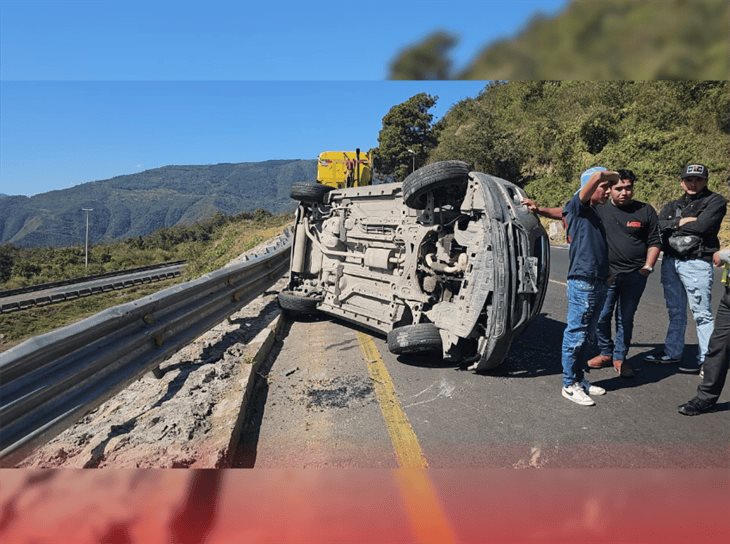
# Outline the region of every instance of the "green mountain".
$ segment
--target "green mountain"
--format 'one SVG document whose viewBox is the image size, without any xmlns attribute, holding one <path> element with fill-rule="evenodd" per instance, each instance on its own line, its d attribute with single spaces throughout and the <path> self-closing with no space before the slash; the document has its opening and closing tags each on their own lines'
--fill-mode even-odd
<svg viewBox="0 0 730 544">
<path fill-rule="evenodd" d="M 85 234 L 85 215 L 81 208 L 92 208 L 89 224 L 89 239 L 95 243 L 145 235 L 163 227 L 190 224 L 212 216 L 217 212 L 233 214 L 260 208 L 276 213 L 292 210 L 295 204 L 288 195 L 293 182 L 314 180 L 316 175 L 316 160 L 271 160 L 266 162 L 183 166 L 168 166 L 83 184 L 70 188 L 31 196 L 0 196 L 0 242 L 26 247 L 75 245 L 83 242 Z"/>
</svg>

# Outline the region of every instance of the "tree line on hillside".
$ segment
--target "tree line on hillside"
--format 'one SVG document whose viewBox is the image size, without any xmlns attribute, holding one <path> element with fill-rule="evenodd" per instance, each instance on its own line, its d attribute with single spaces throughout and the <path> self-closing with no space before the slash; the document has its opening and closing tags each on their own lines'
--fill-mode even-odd
<svg viewBox="0 0 730 544">
<path fill-rule="evenodd" d="M 390 79 L 474 79 L 533 80 L 550 78 L 569 79 L 727 79 L 730 75 L 730 60 L 728 56 L 728 20 L 730 16 L 730 3 L 725 0 L 572 0 L 563 11 L 552 17 L 536 14 L 519 34 L 487 45 L 465 69 L 454 72 L 450 51 L 458 42 L 457 37 L 446 31 L 437 31 L 399 53 L 390 66 Z"/>
<path fill-rule="evenodd" d="M 203 253 L 205 247 L 214 242 L 226 226 L 241 223 L 256 228 L 262 228 L 272 224 L 278 224 L 288 220 L 288 216 L 275 216 L 263 209 L 228 216 L 218 212 L 210 218 L 192 225 L 161 228 L 149 235 L 133 237 L 117 242 L 90 246 L 88 270 L 85 266 L 85 250 L 83 246 L 22 248 L 7 244 L 0 245 L 0 289 L 9 289 L 53 281 L 103 273 L 175 260 L 190 260 Z"/>
<path fill-rule="evenodd" d="M 676 197 L 676 181 L 682 165 L 691 160 L 706 163 L 711 171 L 710 187 L 727 195 L 726 179 L 730 173 L 730 83 L 726 81 L 672 81 L 614 82 L 517 81 L 488 83 L 479 96 L 458 102 L 436 123 L 429 111 L 438 99 L 423 92 L 392 108 L 384 118 L 375 154 L 375 164 L 379 178 L 401 181 L 412 169 L 414 155 L 407 150 L 416 151 L 416 167 L 438 160 L 457 159 L 469 162 L 474 168 L 515 182 L 545 205 L 560 205 L 574 193 L 578 174 L 590 165 L 603 164 L 612 168 L 630 168 L 638 175 L 637 197 L 657 205 Z"/>
</svg>

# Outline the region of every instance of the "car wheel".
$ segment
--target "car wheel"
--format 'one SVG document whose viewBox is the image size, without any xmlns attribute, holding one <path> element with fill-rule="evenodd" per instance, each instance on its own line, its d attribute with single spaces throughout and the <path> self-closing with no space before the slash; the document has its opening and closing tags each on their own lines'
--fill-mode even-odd
<svg viewBox="0 0 730 544">
<path fill-rule="evenodd" d="M 322 300 L 319 298 L 309 297 L 289 291 L 283 291 L 278 294 L 277 300 L 281 309 L 288 313 L 298 315 L 303 315 L 316 313 L 317 309 L 317 304 Z"/>
<path fill-rule="evenodd" d="M 322 203 L 327 193 L 332 190 L 332 187 L 327 186 L 316 183 L 293 183 L 290 194 L 292 199 L 304 202 L 318 203 Z"/>
<path fill-rule="evenodd" d="M 421 323 L 404 326 L 394 329 L 389 332 L 387 336 L 388 347 L 391 352 L 395 354 L 401 354 L 425 352 L 438 351 L 442 351 L 442 343 L 438 328 L 433 323 Z"/>
<path fill-rule="evenodd" d="M 462 161 L 451 160 L 433 163 L 420 168 L 404 179 L 402 188 L 404 203 L 412 209 L 424 209 L 426 205 L 426 197 L 429 192 L 444 189 L 453 189 L 458 192 L 464 192 L 470 170 L 469 164 Z"/>
</svg>

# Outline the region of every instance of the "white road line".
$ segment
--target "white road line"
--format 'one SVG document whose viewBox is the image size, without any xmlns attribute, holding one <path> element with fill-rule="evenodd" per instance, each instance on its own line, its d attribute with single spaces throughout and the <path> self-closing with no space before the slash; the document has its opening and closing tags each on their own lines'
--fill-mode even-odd
<svg viewBox="0 0 730 544">
<path fill-rule="evenodd" d="M 548 281 L 562 285 L 567 287 L 567 284 L 556 280 L 551 279 Z"/>
</svg>

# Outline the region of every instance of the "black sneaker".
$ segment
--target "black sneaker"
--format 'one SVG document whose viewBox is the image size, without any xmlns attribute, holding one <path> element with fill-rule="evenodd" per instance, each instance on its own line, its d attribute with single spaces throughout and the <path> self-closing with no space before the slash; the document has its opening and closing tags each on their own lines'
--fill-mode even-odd
<svg viewBox="0 0 730 544">
<path fill-rule="evenodd" d="M 714 406 L 714 404 L 699 400 L 696 396 L 684 404 L 680 405 L 678 409 L 678 412 L 683 415 L 689 416 L 693 416 L 710 411 Z"/>
<path fill-rule="evenodd" d="M 660 351 L 655 353 L 647 355 L 643 358 L 645 362 L 656 363 L 666 363 L 664 364 L 678 363 L 680 359 L 673 358 L 668 355 L 663 351 Z"/>
<path fill-rule="evenodd" d="M 698 374 L 702 368 L 695 362 L 691 362 L 689 363 L 682 363 L 678 366 L 678 370 L 682 372 L 689 373 Z"/>
</svg>

